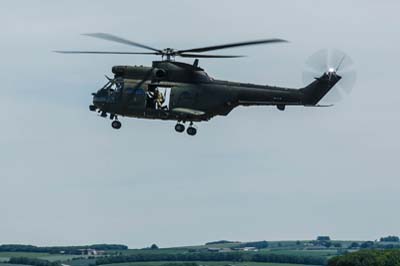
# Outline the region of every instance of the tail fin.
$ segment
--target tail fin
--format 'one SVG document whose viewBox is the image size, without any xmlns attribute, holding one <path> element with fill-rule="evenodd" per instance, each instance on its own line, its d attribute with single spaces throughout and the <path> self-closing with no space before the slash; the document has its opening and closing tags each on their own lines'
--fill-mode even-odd
<svg viewBox="0 0 400 266">
<path fill-rule="evenodd" d="M 322 75 L 322 76 L 318 78 L 313 82 L 304 88 L 300 90 L 303 94 L 303 100 L 302 98 L 303 105 L 316 105 L 335 85 L 339 80 L 340 82 L 341 77 L 334 72 L 327 72 Z"/>
</svg>

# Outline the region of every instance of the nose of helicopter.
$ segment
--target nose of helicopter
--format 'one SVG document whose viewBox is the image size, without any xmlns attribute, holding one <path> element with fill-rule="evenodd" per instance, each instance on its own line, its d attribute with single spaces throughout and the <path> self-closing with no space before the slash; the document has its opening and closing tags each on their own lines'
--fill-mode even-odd
<svg viewBox="0 0 400 266">
<path fill-rule="evenodd" d="M 93 104 L 91 108 L 92 109 L 99 109 L 101 110 L 105 108 L 107 103 L 107 98 L 104 96 L 98 95 L 97 93 L 93 93 Z"/>
<path fill-rule="evenodd" d="M 99 92 L 95 93 L 92 93 L 93 99 L 93 104 L 97 106 L 100 106 L 105 104 L 107 99 L 106 99 L 105 95 L 101 95 L 101 93 L 97 93 Z"/>
<path fill-rule="evenodd" d="M 100 97 L 96 95 L 93 95 L 93 105 L 97 106 L 99 107 L 105 103 L 104 97 Z"/>
</svg>

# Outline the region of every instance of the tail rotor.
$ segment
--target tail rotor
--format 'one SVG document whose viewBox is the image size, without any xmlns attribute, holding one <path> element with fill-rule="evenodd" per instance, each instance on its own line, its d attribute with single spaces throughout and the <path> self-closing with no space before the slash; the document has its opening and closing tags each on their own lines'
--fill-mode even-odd
<svg viewBox="0 0 400 266">
<path fill-rule="evenodd" d="M 346 95 L 349 95 L 352 91 L 356 82 L 356 76 L 355 65 L 352 59 L 342 51 L 335 49 L 323 49 L 310 56 L 306 61 L 303 73 L 303 80 L 304 84 L 308 84 L 321 75 L 321 73 L 326 73 L 330 77 L 336 75 L 340 75 L 342 78 L 328 94 L 323 98 L 323 102 L 336 103 L 344 99 Z"/>
</svg>

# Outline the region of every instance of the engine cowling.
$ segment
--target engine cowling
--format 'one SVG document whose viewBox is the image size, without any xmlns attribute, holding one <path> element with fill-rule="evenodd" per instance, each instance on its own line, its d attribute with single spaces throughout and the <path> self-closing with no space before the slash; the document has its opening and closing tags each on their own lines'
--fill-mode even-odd
<svg viewBox="0 0 400 266">
<path fill-rule="evenodd" d="M 162 69 L 155 69 L 155 77 L 158 79 L 162 79 L 166 77 L 167 75 L 167 74 L 166 70 Z"/>
<path fill-rule="evenodd" d="M 147 75 L 150 70 L 151 72 L 151 68 L 150 67 L 140 66 L 113 66 L 112 68 L 112 72 L 114 73 L 116 77 L 133 78 L 139 79 L 142 78 Z"/>
</svg>

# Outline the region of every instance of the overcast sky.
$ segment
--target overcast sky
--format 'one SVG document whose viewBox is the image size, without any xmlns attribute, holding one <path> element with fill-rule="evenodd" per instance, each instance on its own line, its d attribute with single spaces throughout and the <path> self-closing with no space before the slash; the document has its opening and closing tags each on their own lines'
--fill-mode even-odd
<svg viewBox="0 0 400 266">
<path fill-rule="evenodd" d="M 398 85 L 400 52 L 399 23 L 400 2 L 396 0 L 322 1 L 301 0 L 259 1 L 206 0 L 198 1 L 39 1 L 3 1 L 0 10 L 0 113 L 1 134 L 0 143 L 0 243 L 21 243 L 41 245 L 64 245 L 98 243 L 123 243 L 135 248 L 157 243 L 162 247 L 195 244 L 221 239 L 240 240 L 259 240 L 310 239 L 322 234 L 337 239 L 372 240 L 387 234 L 400 234 L 399 123 L 400 89 Z M 218 117 L 208 122 L 198 124 L 199 131 L 196 137 L 175 133 L 174 122 L 122 118 L 123 128 L 119 131 L 112 130 L 109 121 L 88 110 L 92 93 L 105 84 L 104 74 L 111 75 L 111 66 L 121 64 L 150 64 L 156 57 L 130 56 L 63 55 L 50 52 L 57 49 L 138 50 L 123 45 L 89 38 L 79 34 L 90 32 L 109 32 L 156 47 L 190 48 L 207 45 L 264 38 L 284 38 L 292 41 L 288 44 L 231 49 L 225 52 L 250 55 L 244 59 L 200 60 L 200 64 L 211 76 L 222 79 L 292 87 L 302 87 L 301 74 L 307 57 L 321 48 L 338 48 L 351 55 L 356 64 L 359 79 L 351 94 L 333 108 L 312 108 L 294 107 L 282 112 L 272 107 L 237 108 L 227 117 Z"/>
</svg>

